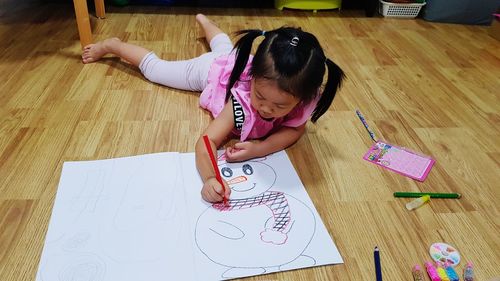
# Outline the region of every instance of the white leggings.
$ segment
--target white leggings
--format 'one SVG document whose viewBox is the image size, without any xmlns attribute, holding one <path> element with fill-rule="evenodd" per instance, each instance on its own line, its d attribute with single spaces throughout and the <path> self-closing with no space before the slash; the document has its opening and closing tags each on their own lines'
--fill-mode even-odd
<svg viewBox="0 0 500 281">
<path fill-rule="evenodd" d="M 213 37 L 210 43 L 211 51 L 193 59 L 177 61 L 168 61 L 160 59 L 152 52 L 148 53 L 142 60 L 139 67 L 144 77 L 152 82 L 164 85 L 170 87 L 184 90 L 197 91 L 201 91 L 206 87 L 208 74 L 212 63 L 219 56 L 230 53 L 233 48 L 233 44 L 227 34 L 221 33 Z"/>
</svg>

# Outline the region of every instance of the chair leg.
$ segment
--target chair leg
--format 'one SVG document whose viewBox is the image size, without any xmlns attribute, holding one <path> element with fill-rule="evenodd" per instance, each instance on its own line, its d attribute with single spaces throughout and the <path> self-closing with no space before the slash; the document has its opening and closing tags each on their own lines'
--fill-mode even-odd
<svg viewBox="0 0 500 281">
<path fill-rule="evenodd" d="M 87 4 L 86 0 L 73 0 L 77 23 L 79 35 L 80 37 L 80 41 L 82 48 L 87 45 L 92 43 L 92 36 L 89 16 Z"/>
<path fill-rule="evenodd" d="M 104 0 L 94 0 L 96 12 L 96 15 L 97 17 L 102 19 L 105 18 L 105 9 Z"/>
</svg>

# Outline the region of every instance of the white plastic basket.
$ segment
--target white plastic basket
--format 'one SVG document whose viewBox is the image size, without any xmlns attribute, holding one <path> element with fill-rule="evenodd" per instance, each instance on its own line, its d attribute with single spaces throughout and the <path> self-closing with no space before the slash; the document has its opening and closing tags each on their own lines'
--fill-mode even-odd
<svg viewBox="0 0 500 281">
<path fill-rule="evenodd" d="M 427 3 L 395 3 L 387 2 L 380 0 L 379 11 L 384 17 L 414 18 L 419 14 L 421 8 Z"/>
</svg>

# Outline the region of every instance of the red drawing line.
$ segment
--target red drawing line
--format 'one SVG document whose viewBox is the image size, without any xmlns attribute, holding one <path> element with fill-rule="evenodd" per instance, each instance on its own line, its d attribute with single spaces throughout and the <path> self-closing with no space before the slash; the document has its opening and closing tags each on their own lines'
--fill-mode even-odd
<svg viewBox="0 0 500 281">
<path fill-rule="evenodd" d="M 220 211 L 228 211 L 246 209 L 256 207 L 261 205 L 265 205 L 272 211 L 274 220 L 273 230 L 278 231 L 283 233 L 291 221 L 291 216 L 289 207 L 288 202 L 283 192 L 275 191 L 267 191 L 260 195 L 248 198 L 238 199 L 230 199 L 231 203 L 228 205 L 224 205 L 220 203 L 216 203 L 211 206 Z"/>
<path fill-rule="evenodd" d="M 204 135 L 203 137 L 206 148 L 210 157 L 211 162 L 214 169 L 216 180 L 221 184 L 223 193 L 223 201 L 224 205 L 227 205 L 227 199 L 225 195 L 225 187 L 222 180 L 215 157 L 212 150 L 209 140 L 207 135 Z"/>
</svg>

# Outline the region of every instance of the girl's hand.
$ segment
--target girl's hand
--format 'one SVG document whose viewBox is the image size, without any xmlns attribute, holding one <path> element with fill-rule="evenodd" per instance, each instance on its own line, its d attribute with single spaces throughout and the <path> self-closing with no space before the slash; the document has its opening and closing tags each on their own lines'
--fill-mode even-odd
<svg viewBox="0 0 500 281">
<path fill-rule="evenodd" d="M 226 156 L 226 162 L 239 162 L 254 158 L 259 157 L 259 141 L 246 141 L 237 143 L 232 147 L 227 147 L 225 152 Z"/>
<path fill-rule="evenodd" d="M 214 176 L 210 178 L 205 181 L 205 182 L 201 191 L 202 198 L 206 201 L 212 203 L 214 203 L 222 201 L 224 193 L 221 185 Z M 225 195 L 228 200 L 230 195 L 231 191 L 231 190 L 225 180 L 223 180 L 224 185 L 225 189 Z"/>
</svg>

